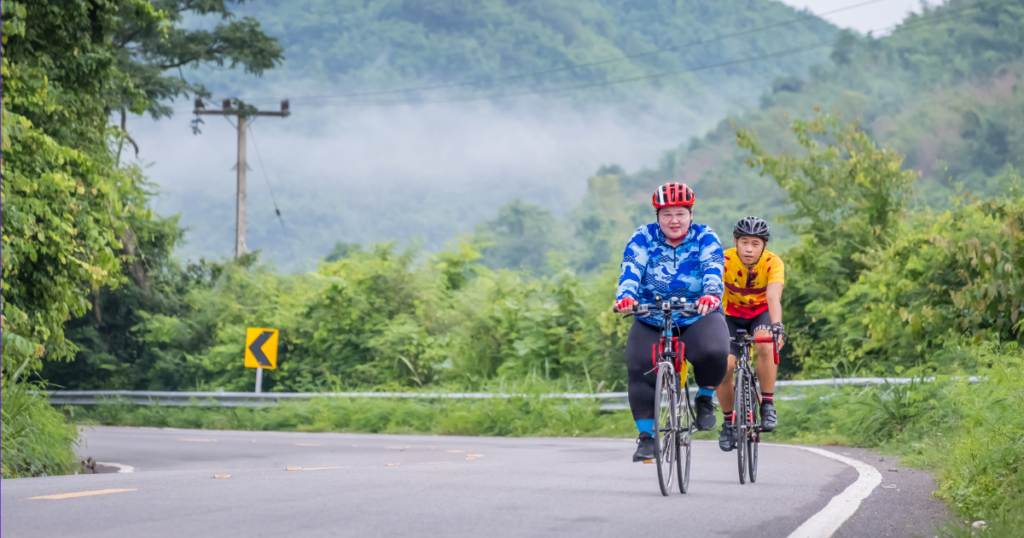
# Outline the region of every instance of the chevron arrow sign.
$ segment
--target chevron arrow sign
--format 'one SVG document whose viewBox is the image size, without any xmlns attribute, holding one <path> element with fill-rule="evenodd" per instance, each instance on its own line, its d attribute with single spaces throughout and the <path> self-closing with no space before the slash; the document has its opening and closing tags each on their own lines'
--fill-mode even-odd
<svg viewBox="0 0 1024 538">
<path fill-rule="evenodd" d="M 276 369 L 278 349 L 278 330 L 274 329 L 258 328 L 248 328 L 245 347 L 245 367 L 253 368 Z"/>
</svg>

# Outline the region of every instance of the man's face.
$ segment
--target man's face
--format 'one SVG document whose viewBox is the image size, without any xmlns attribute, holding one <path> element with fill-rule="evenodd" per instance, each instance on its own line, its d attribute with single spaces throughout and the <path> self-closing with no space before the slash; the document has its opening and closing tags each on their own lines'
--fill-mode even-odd
<svg viewBox="0 0 1024 538">
<path fill-rule="evenodd" d="M 740 261 L 745 265 L 749 267 L 755 265 L 760 257 L 765 246 L 765 242 L 760 238 L 749 236 L 742 236 L 734 241 Z"/>
<path fill-rule="evenodd" d="M 658 213 L 658 222 L 662 231 L 669 240 L 675 240 L 684 237 L 689 230 L 692 218 L 690 209 L 683 207 L 668 207 L 661 209 Z"/>
</svg>

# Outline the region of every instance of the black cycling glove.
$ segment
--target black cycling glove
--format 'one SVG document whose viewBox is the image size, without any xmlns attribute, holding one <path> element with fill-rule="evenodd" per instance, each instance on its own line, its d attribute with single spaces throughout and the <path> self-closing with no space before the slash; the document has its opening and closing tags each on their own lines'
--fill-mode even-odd
<svg viewBox="0 0 1024 538">
<path fill-rule="evenodd" d="M 775 335 L 777 339 L 781 337 L 782 343 L 784 344 L 788 342 L 788 338 L 785 332 L 784 326 L 782 322 L 777 322 L 772 324 L 772 330 Z"/>
</svg>

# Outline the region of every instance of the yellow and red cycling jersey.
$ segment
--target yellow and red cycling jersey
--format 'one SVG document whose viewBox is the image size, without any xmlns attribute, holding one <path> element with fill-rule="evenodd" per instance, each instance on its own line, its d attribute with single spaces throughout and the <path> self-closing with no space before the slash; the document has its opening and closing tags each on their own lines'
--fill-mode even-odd
<svg viewBox="0 0 1024 538">
<path fill-rule="evenodd" d="M 724 292 L 722 299 L 726 315 L 748 319 L 754 318 L 768 309 L 766 291 L 768 283 L 777 283 L 784 284 L 784 264 L 777 255 L 765 250 L 752 271 L 748 271 L 746 267 L 739 259 L 736 249 L 732 248 L 724 252 L 725 261 L 723 274 Z"/>
</svg>

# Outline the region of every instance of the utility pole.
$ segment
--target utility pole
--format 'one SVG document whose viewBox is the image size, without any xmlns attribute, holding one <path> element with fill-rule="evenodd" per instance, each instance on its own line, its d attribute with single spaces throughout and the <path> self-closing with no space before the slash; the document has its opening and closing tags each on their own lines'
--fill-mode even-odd
<svg viewBox="0 0 1024 538">
<path fill-rule="evenodd" d="M 195 115 L 213 115 L 236 116 L 238 133 L 236 170 L 237 176 L 236 209 L 236 227 L 234 255 L 237 258 L 246 252 L 245 236 L 246 222 L 246 138 L 247 118 L 254 116 L 271 116 L 286 117 L 290 115 L 289 100 L 282 100 L 280 112 L 271 112 L 261 111 L 248 107 L 232 108 L 232 99 L 224 99 L 222 103 L 222 110 L 206 110 L 201 98 L 196 98 L 194 111 Z"/>
</svg>

